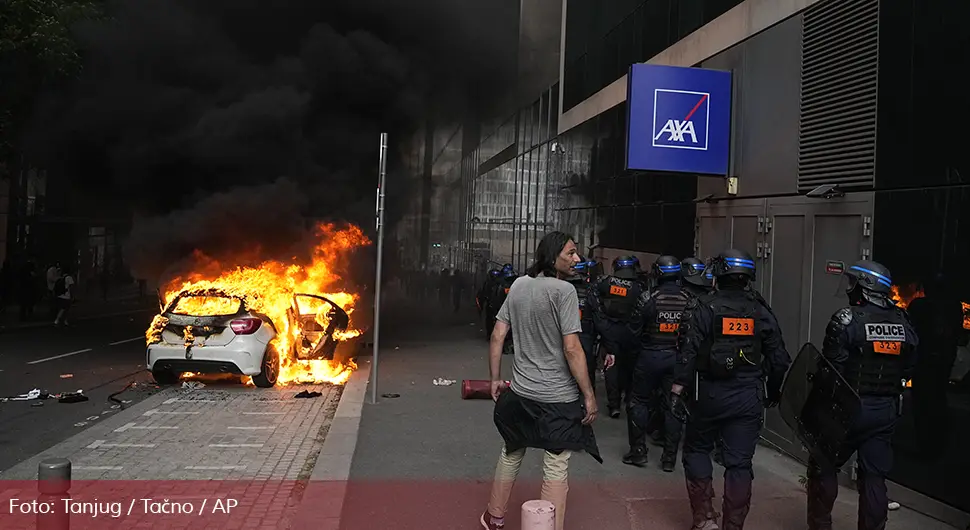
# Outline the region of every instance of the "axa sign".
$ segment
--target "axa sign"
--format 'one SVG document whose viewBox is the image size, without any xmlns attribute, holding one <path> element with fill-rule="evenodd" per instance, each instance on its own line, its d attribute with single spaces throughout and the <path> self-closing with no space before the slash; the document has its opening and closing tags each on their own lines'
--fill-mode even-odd
<svg viewBox="0 0 970 530">
<path fill-rule="evenodd" d="M 727 175 L 729 163 L 732 77 L 730 72 L 704 69 L 641 64 L 631 66 L 628 78 L 628 116 L 627 165 L 628 169 L 699 174 Z"/>
</svg>

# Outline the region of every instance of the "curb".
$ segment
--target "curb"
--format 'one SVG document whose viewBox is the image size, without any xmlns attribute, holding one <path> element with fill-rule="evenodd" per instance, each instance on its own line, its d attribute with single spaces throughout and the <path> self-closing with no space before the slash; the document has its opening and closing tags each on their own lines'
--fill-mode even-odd
<svg viewBox="0 0 970 530">
<path fill-rule="evenodd" d="M 370 360 L 359 360 L 358 368 L 347 381 L 330 427 L 311 474 L 292 528 L 313 528 L 319 530 L 335 530 L 339 529 L 352 463 L 356 448 L 362 412 L 370 371 Z"/>
</svg>

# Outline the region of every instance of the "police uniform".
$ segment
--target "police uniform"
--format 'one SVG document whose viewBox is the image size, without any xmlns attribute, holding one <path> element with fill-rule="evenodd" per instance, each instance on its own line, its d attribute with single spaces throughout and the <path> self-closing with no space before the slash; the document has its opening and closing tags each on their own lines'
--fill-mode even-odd
<svg viewBox="0 0 970 530">
<path fill-rule="evenodd" d="M 488 271 L 485 279 L 476 296 L 476 305 L 480 314 L 486 311 L 488 306 L 488 298 L 492 290 L 493 283 L 499 278 L 501 272 L 500 269 L 492 269 Z"/>
<path fill-rule="evenodd" d="M 634 308 L 643 290 L 642 284 L 637 277 L 639 262 L 636 257 L 630 256 L 615 259 L 613 263 L 613 274 L 600 279 L 590 291 L 588 299 L 589 308 L 592 312 L 595 330 L 601 339 L 606 352 L 615 356 L 615 365 L 605 373 L 609 415 L 614 418 L 618 417 L 621 401 L 629 401 L 630 397 L 629 389 L 639 345 L 630 325 Z"/>
<path fill-rule="evenodd" d="M 486 330 L 489 338 L 495 325 L 498 312 L 505 300 L 513 282 L 517 279 L 517 275 L 510 265 L 506 264 L 500 272 L 499 276 L 492 284 L 491 290 L 488 294 L 488 304 L 486 310 Z"/>
<path fill-rule="evenodd" d="M 651 410 L 658 407 L 663 415 L 664 450 L 660 461 L 665 472 L 674 471 L 676 457 L 681 437 L 682 425 L 663 400 L 659 402 L 654 398 L 661 389 L 665 399 L 672 385 L 677 351 L 677 332 L 682 314 L 690 298 L 680 285 L 681 262 L 673 256 L 660 256 L 653 265 L 654 277 L 658 283 L 655 289 L 642 295 L 635 310 L 633 322 L 636 335 L 640 337 L 641 347 L 634 372 L 628 421 L 630 451 L 623 459 L 624 463 L 643 466 L 647 461 L 646 439 Z"/>
<path fill-rule="evenodd" d="M 588 372 L 591 384 L 595 390 L 596 372 L 598 367 L 597 344 L 597 336 L 592 315 L 587 306 L 588 293 L 590 286 L 590 269 L 596 264 L 581 257 L 579 262 L 574 267 L 575 275 L 566 280 L 576 288 L 579 303 L 581 330 L 579 337 L 586 356 Z"/>
<path fill-rule="evenodd" d="M 717 528 L 713 503 L 713 468 L 710 456 L 719 437 L 723 441 L 724 489 L 722 506 L 724 530 L 741 530 L 749 510 L 753 475 L 752 461 L 763 423 L 764 408 L 778 403 L 785 374 L 791 362 L 776 319 L 770 309 L 748 284 L 755 276 L 755 262 L 746 252 L 733 249 L 723 252 L 714 262 L 715 291 L 690 300 L 682 317 L 678 340 L 680 353 L 674 383 L 686 388 L 679 394 L 671 394 L 671 404 L 677 415 L 683 418 L 685 399 L 693 401 L 684 439 L 683 461 L 695 529 Z"/>
<path fill-rule="evenodd" d="M 905 310 L 894 305 L 889 299 L 891 280 L 889 270 L 873 261 L 859 261 L 845 273 L 850 282 L 847 291 L 851 305 L 836 312 L 827 326 L 822 354 L 858 394 L 861 402 L 859 414 L 849 428 L 842 445 L 840 461 L 832 462 L 810 458 L 808 475 L 808 526 L 810 530 L 832 530 L 831 511 L 838 494 L 837 471 L 853 452 L 857 452 L 859 507 L 858 529 L 863 530 L 883 530 L 887 521 L 888 500 L 885 479 L 891 468 L 893 460 L 892 438 L 899 413 L 900 397 L 904 382 L 910 378 L 915 367 L 918 338 Z"/>
</svg>

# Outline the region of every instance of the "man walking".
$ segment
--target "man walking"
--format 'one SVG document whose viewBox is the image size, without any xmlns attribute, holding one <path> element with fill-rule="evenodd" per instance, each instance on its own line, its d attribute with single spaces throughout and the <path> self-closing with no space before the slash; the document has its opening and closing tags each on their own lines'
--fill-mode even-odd
<svg viewBox="0 0 970 530">
<path fill-rule="evenodd" d="M 572 451 L 586 451 L 602 464 L 591 426 L 597 415 L 597 406 L 587 369 L 586 358 L 579 337 L 581 327 L 578 298 L 574 287 L 561 279 L 568 277 L 580 257 L 571 237 L 561 232 L 550 232 L 538 245 L 534 262 L 526 276 L 516 279 L 498 313 L 489 351 L 492 398 L 496 401 L 493 421 L 504 440 L 487 509 L 479 519 L 484 530 L 500 530 L 505 528 L 504 520 L 510 495 L 527 447 L 544 449 L 541 498 L 555 505 L 556 529 L 562 530 L 566 507 L 568 464 Z M 511 328 L 513 332 L 514 350 L 511 388 L 505 390 L 501 375 L 502 347 Z"/>
</svg>

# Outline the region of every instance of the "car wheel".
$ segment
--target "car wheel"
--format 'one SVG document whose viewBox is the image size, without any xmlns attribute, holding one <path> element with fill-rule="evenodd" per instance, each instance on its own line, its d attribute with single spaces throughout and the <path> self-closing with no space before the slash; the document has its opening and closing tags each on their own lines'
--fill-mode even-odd
<svg viewBox="0 0 970 530">
<path fill-rule="evenodd" d="M 152 374 L 155 381 L 158 385 L 168 385 L 177 384 L 179 380 L 179 376 L 171 371 L 163 370 L 153 370 Z"/>
<path fill-rule="evenodd" d="M 261 367 L 261 373 L 252 378 L 254 385 L 261 388 L 269 388 L 275 386 L 279 373 L 280 358 L 275 346 L 269 345 L 266 350 Z"/>
</svg>

